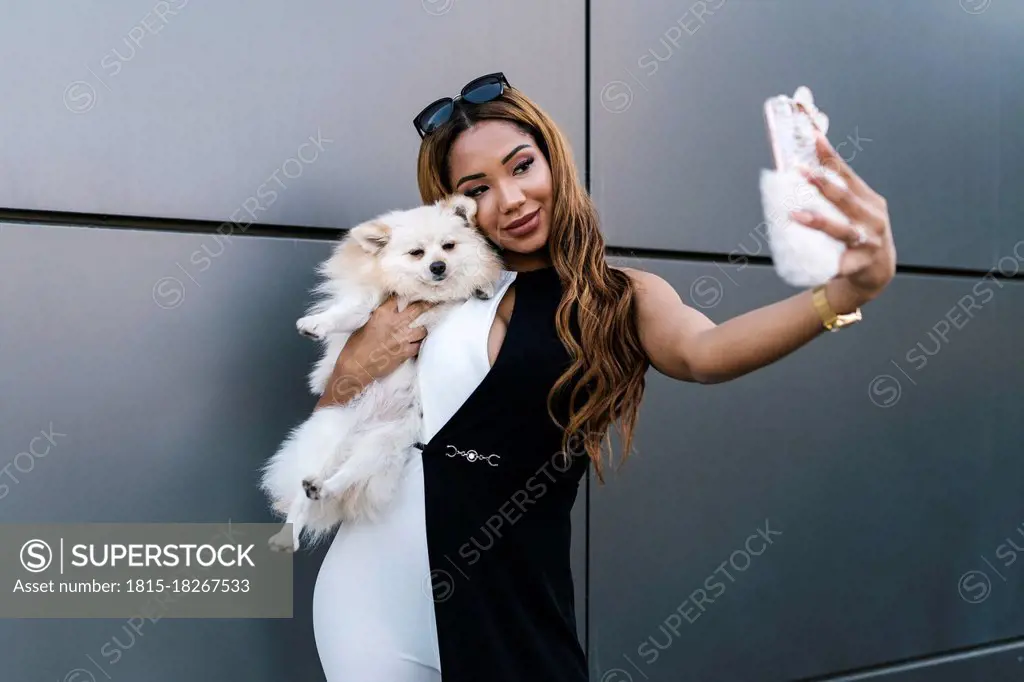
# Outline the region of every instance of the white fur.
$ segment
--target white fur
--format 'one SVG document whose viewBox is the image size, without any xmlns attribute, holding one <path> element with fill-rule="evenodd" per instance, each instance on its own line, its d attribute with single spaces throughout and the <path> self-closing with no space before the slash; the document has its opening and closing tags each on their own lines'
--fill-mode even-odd
<svg viewBox="0 0 1024 682">
<path fill-rule="evenodd" d="M 314 395 L 322 395 L 333 373 L 338 356 L 351 334 L 365 324 L 373 311 L 393 292 L 401 309 L 419 299 L 437 303 L 412 323 L 430 330 L 450 309 L 474 295 L 486 298 L 493 296 L 501 274 L 501 260 L 484 236 L 475 229 L 476 202 L 462 195 L 452 195 L 435 203 L 405 211 L 392 211 L 351 229 L 317 271 L 324 280 L 313 290 L 322 296 L 296 324 L 300 332 L 322 342 L 325 351 L 309 375 L 309 388 Z M 261 489 L 268 494 L 275 512 L 286 519 L 284 529 L 269 540 L 272 549 L 296 551 L 305 530 L 315 546 L 341 521 L 374 520 L 387 507 L 396 490 L 411 446 L 422 434 L 422 418 L 413 359 L 408 359 L 386 376 L 372 382 L 359 395 L 345 404 L 319 408 L 290 434 L 261 470 Z M 444 277 L 440 278 L 429 269 L 435 263 L 445 263 Z M 370 357 L 370 363 L 382 360 L 388 348 L 380 348 L 381 357 Z M 422 248 L 422 256 L 409 253 Z"/>
<path fill-rule="evenodd" d="M 826 282 L 838 273 L 840 258 L 846 248 L 846 244 L 821 231 L 793 221 L 789 216 L 790 210 L 801 209 L 816 212 L 843 223 L 848 223 L 846 216 L 801 175 L 797 168 L 783 171 L 761 170 L 760 189 L 769 242 L 775 269 L 778 275 L 790 285 L 801 287 L 815 286 Z M 846 183 L 839 175 L 826 168 L 818 167 L 828 179 L 845 189 Z"/>
</svg>

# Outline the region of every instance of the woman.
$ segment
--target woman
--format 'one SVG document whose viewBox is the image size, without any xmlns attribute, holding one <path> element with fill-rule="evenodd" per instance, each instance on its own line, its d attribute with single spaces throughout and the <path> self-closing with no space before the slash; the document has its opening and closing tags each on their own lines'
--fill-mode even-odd
<svg viewBox="0 0 1024 682">
<path fill-rule="evenodd" d="M 321 566 L 314 597 L 314 625 L 320 657 L 329 681 L 371 682 L 444 682 L 582 682 L 588 679 L 585 656 L 577 639 L 569 558 L 571 506 L 589 463 L 603 482 L 602 447 L 611 424 L 618 424 L 628 456 L 649 365 L 678 380 L 708 384 L 730 380 L 777 360 L 815 338 L 838 315 L 851 314 L 879 294 L 895 274 L 895 253 L 885 201 L 858 177 L 822 137 L 819 156 L 848 182 L 849 192 L 819 178 L 808 178 L 851 219 L 844 225 L 813 214 L 793 217 L 848 243 L 839 274 L 817 293 L 807 291 L 717 325 L 689 305 L 659 276 L 636 269 L 609 267 L 595 209 L 576 173 L 567 141 L 549 117 L 498 73 L 468 83 L 459 97 L 435 101 L 414 119 L 422 140 L 418 163 L 419 189 L 425 203 L 456 192 L 476 199 L 478 227 L 502 253 L 507 271 L 493 300 L 467 302 L 431 332 L 431 342 L 407 325 L 425 309 L 419 303 L 399 314 L 389 300 L 347 344 L 319 406 L 342 403 L 410 357 L 418 355 L 426 440 L 414 449 L 394 509 L 379 525 L 343 527 Z"/>
</svg>

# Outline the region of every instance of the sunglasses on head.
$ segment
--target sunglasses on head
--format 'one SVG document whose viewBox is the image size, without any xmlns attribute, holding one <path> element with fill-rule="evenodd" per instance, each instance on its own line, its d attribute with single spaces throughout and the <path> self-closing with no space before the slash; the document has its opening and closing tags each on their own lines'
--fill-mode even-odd
<svg viewBox="0 0 1024 682">
<path fill-rule="evenodd" d="M 421 139 L 451 119 L 456 102 L 461 99 L 474 104 L 478 104 L 494 100 L 502 95 L 506 86 L 511 87 L 503 73 L 497 72 L 479 77 L 471 81 L 454 97 L 445 97 L 437 100 L 426 107 L 416 116 L 413 122 Z"/>
</svg>

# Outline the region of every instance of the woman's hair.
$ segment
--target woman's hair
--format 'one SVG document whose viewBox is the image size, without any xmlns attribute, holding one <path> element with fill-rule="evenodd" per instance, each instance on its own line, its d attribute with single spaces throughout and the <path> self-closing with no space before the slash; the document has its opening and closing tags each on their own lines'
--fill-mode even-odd
<svg viewBox="0 0 1024 682">
<path fill-rule="evenodd" d="M 562 446 L 566 458 L 585 452 L 595 467 L 599 482 L 603 483 L 602 447 L 612 424 L 616 422 L 623 439 L 623 463 L 630 453 L 649 361 L 641 345 L 635 321 L 635 287 L 627 274 L 608 265 L 596 210 L 577 174 L 568 142 L 550 117 L 517 89 L 508 86 L 500 98 L 484 103 L 455 107 L 451 120 L 424 138 L 419 151 L 417 176 L 422 201 L 430 204 L 451 193 L 448 154 L 457 136 L 480 120 L 509 121 L 534 139 L 552 169 L 553 211 L 548 247 L 551 260 L 565 288 L 555 317 L 558 335 L 574 362 L 556 382 L 548 397 L 548 411 L 555 423 L 564 428 Z M 554 395 L 572 382 L 574 376 L 580 377 L 569 398 L 569 424 L 559 424 L 550 405 Z M 579 343 L 572 335 L 572 310 L 576 303 L 580 335 Z M 576 404 L 583 395 L 583 405 Z M 569 448 L 570 439 L 577 445 Z"/>
</svg>

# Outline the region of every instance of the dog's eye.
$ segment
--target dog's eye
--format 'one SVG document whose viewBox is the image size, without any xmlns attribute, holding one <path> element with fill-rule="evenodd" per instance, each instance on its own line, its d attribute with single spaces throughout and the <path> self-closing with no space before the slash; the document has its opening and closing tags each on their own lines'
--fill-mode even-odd
<svg viewBox="0 0 1024 682">
<path fill-rule="evenodd" d="M 415 257 L 420 257 L 424 255 L 424 250 L 422 249 L 416 249 L 409 252 L 409 255 L 411 255 Z"/>
<path fill-rule="evenodd" d="M 455 243 L 450 242 L 442 245 L 442 248 L 447 251 L 452 249 L 455 248 Z"/>
</svg>

